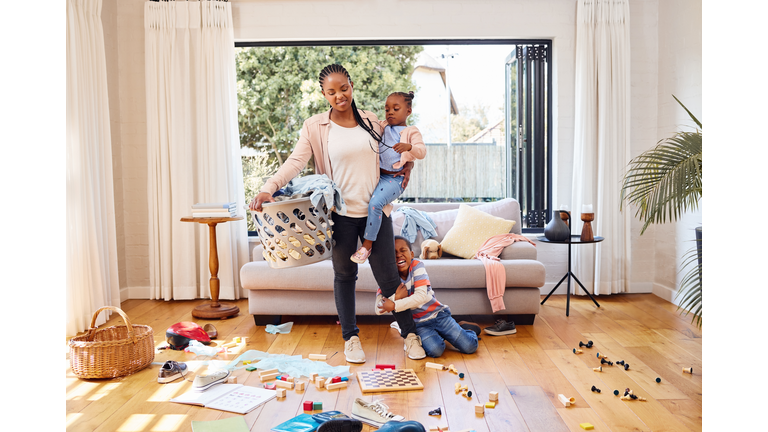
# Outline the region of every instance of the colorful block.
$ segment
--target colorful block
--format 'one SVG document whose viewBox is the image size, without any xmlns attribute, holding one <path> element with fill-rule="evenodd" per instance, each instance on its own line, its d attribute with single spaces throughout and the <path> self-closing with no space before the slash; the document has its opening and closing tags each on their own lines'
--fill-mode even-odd
<svg viewBox="0 0 768 432">
<path fill-rule="evenodd" d="M 311 401 L 305 401 L 303 404 L 303 410 L 306 411 L 312 411 L 313 409 L 313 402 Z"/>
<path fill-rule="evenodd" d="M 341 377 L 337 376 L 335 377 L 333 377 L 331 382 L 334 383 L 342 382 L 341 381 Z"/>
<path fill-rule="evenodd" d="M 393 364 L 376 364 L 375 367 L 375 369 L 396 369 L 396 366 Z"/>
<path fill-rule="evenodd" d="M 274 390 L 276 389 L 276 385 L 274 384 L 265 384 L 264 387 L 265 389 Z"/>
<path fill-rule="evenodd" d="M 322 402 L 314 402 L 313 405 L 313 410 L 321 410 L 323 409 L 323 405 Z"/>
<path fill-rule="evenodd" d="M 494 409 L 496 404 L 495 402 L 487 402 L 485 405 L 486 408 Z"/>
<path fill-rule="evenodd" d="M 341 381 L 344 382 L 349 381 L 349 377 L 341 377 Z"/>
<path fill-rule="evenodd" d="M 489 393 L 489 401 L 498 401 L 498 392 L 494 391 L 493 391 Z"/>
<path fill-rule="evenodd" d="M 276 390 L 276 394 L 278 398 L 282 398 L 286 397 L 286 389 L 282 388 Z"/>
<path fill-rule="evenodd" d="M 581 428 L 586 430 L 590 430 L 594 429 L 594 426 L 589 423 L 581 423 L 580 426 Z"/>
</svg>

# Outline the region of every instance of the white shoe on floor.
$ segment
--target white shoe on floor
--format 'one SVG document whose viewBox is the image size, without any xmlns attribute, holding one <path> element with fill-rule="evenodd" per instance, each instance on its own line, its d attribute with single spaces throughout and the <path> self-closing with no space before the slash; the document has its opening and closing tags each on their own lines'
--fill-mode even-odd
<svg viewBox="0 0 768 432">
<path fill-rule="evenodd" d="M 200 391 L 204 391 L 210 388 L 215 385 L 226 382 L 227 378 L 229 377 L 231 372 L 228 370 L 218 370 L 208 375 L 204 376 L 199 375 L 195 377 L 192 386 L 193 390 Z"/>
<path fill-rule="evenodd" d="M 358 336 L 352 336 L 349 340 L 345 342 L 345 347 L 344 351 L 347 362 L 354 363 L 365 363 L 366 361 L 364 352 L 362 348 L 361 343 Z"/>
<path fill-rule="evenodd" d="M 426 353 L 422 347 L 421 338 L 417 335 L 413 333 L 409 333 L 405 340 L 404 350 L 406 351 L 407 355 L 410 359 L 417 360 L 422 359 L 426 357 Z"/>
<path fill-rule="evenodd" d="M 351 415 L 351 417 L 378 428 L 390 421 L 403 421 L 405 417 L 393 414 L 388 411 L 388 406 L 383 403 L 383 401 L 379 400 L 369 403 L 360 398 L 356 398 L 353 404 Z"/>
</svg>

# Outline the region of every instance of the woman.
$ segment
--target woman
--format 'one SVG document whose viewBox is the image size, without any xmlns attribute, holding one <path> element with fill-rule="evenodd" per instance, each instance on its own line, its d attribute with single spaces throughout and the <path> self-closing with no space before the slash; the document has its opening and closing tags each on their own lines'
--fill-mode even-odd
<svg viewBox="0 0 768 432">
<path fill-rule="evenodd" d="M 346 361 L 353 363 L 365 363 L 365 355 L 358 336 L 355 313 L 355 285 L 359 266 L 348 258 L 358 250 L 358 240 L 362 241 L 365 229 L 369 201 L 379 179 L 379 159 L 377 151 L 382 132 L 377 117 L 372 113 L 357 109 L 353 97 L 353 83 L 346 69 L 336 63 L 325 67 L 319 75 L 321 91 L 331 107 L 329 111 L 313 116 L 304 122 L 300 138 L 291 155 L 273 177 L 268 180 L 250 204 L 252 210 L 261 211 L 263 202 L 274 202 L 272 195 L 299 174 L 313 155 L 316 173 L 327 175 L 340 189 L 347 208 L 347 215 L 332 214 L 334 247 L 332 258 L 334 273 L 334 297 L 345 343 Z M 385 298 L 394 295 L 401 283 L 395 261 L 393 228 L 389 215 L 393 207 L 385 207 L 379 234 L 369 259 L 372 272 Z M 405 341 L 405 350 L 410 359 L 426 358 L 410 310 L 394 313 Z M 412 166 L 411 161 L 399 175 L 404 175 L 403 189 L 407 184 Z"/>
</svg>

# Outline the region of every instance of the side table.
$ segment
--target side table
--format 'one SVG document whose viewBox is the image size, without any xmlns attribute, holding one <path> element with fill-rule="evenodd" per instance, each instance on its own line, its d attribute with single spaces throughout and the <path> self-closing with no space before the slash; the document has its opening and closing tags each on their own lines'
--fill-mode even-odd
<svg viewBox="0 0 768 432">
<path fill-rule="evenodd" d="M 545 243 L 560 244 L 568 244 L 568 271 L 541 303 L 542 306 L 547 300 L 562 283 L 567 277 L 567 297 L 566 316 L 569 316 L 570 296 L 570 278 L 572 277 L 595 304 L 598 308 L 600 306 L 595 299 L 586 289 L 571 270 L 571 249 L 572 245 L 576 245 L 602 242 L 604 237 L 595 236 L 592 241 L 581 241 L 580 235 L 572 235 L 568 241 L 552 241 L 543 236 L 539 236 L 537 240 Z"/>
<path fill-rule="evenodd" d="M 209 282 L 209 287 L 211 295 L 211 303 L 198 306 L 193 309 L 192 316 L 196 318 L 209 319 L 224 319 L 235 316 L 239 314 L 239 307 L 233 304 L 219 303 L 220 282 L 217 276 L 218 275 L 219 265 L 217 248 L 216 225 L 220 223 L 225 223 L 231 221 L 238 221 L 244 219 L 243 215 L 234 217 L 185 217 L 181 218 L 181 222 L 194 222 L 208 225 L 209 229 L 209 268 L 211 276 Z"/>
</svg>

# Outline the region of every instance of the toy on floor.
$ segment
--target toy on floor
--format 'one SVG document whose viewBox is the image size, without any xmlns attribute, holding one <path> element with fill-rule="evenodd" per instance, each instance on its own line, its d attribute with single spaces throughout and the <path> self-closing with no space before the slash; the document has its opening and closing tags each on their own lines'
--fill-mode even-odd
<svg viewBox="0 0 768 432">
<path fill-rule="evenodd" d="M 426 368 L 434 369 L 437 370 L 442 371 L 447 369 L 444 365 L 436 363 L 428 362 L 426 362 L 425 365 Z"/>
<path fill-rule="evenodd" d="M 397 391 L 420 390 L 424 388 L 416 373 L 411 369 L 384 369 L 386 370 L 362 371 L 357 372 L 358 382 L 363 393 L 370 392 Z"/>
<path fill-rule="evenodd" d="M 593 371 L 598 372 L 602 372 L 602 366 L 595 368 L 593 368 Z"/>
<path fill-rule="evenodd" d="M 587 344 L 584 344 L 584 343 L 580 341 L 579 343 L 579 347 L 581 347 L 592 348 L 593 344 L 593 341 L 589 340 Z"/>
<path fill-rule="evenodd" d="M 682 369 L 683 373 L 693 374 L 693 368 L 691 367 L 687 368 L 684 368 Z"/>
<path fill-rule="evenodd" d="M 580 426 L 581 428 L 586 430 L 590 430 L 594 429 L 594 426 L 589 423 L 581 423 Z"/>
<path fill-rule="evenodd" d="M 571 397 L 570 399 L 562 394 L 558 394 L 558 398 L 560 402 L 565 406 L 563 407 L 568 407 L 572 404 L 575 404 L 575 398 Z"/>
<path fill-rule="evenodd" d="M 573 351 L 574 354 L 580 354 L 584 352 L 580 349 L 574 348 Z"/>
<path fill-rule="evenodd" d="M 435 409 L 431 411 L 430 411 L 428 415 L 433 416 L 441 416 L 442 414 L 441 408 L 439 407 Z"/>
<path fill-rule="evenodd" d="M 624 369 L 627 370 L 629 369 L 630 365 L 627 363 L 624 364 Z"/>
<path fill-rule="evenodd" d="M 597 388 L 593 385 L 591 389 L 592 393 L 593 392 L 601 393 L 601 390 L 598 388 Z"/>
<path fill-rule="evenodd" d="M 655 379 L 656 383 L 660 383 L 661 382 L 661 378 L 659 377 L 658 377 Z"/>
<path fill-rule="evenodd" d="M 602 359 L 601 360 L 601 364 L 608 364 L 609 366 L 613 366 L 613 362 L 608 361 L 604 358 Z"/>
</svg>

